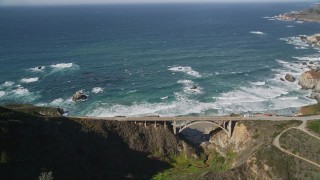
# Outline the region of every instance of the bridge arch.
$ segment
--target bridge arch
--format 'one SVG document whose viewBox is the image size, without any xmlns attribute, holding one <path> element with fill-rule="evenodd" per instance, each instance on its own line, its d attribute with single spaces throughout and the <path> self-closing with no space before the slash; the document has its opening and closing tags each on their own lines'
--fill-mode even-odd
<svg viewBox="0 0 320 180">
<path fill-rule="evenodd" d="M 221 125 L 214 121 L 192 121 L 188 123 L 182 126 L 181 125 L 181 129 L 179 129 L 178 133 L 180 133 L 184 130 L 191 126 L 193 126 L 193 125 L 202 123 L 211 124 L 220 128 L 229 135 L 229 134 L 228 130 Z"/>
</svg>

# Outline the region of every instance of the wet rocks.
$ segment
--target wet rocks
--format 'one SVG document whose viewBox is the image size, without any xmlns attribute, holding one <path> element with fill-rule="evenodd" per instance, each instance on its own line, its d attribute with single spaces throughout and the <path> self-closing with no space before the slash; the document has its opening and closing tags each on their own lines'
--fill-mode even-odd
<svg viewBox="0 0 320 180">
<path fill-rule="evenodd" d="M 296 80 L 292 75 L 288 74 L 286 74 L 285 77 L 286 80 L 290 82 L 294 82 Z"/>
<path fill-rule="evenodd" d="M 194 90 L 198 89 L 198 87 L 196 86 L 194 86 L 189 89 Z"/>
<path fill-rule="evenodd" d="M 314 99 L 317 100 L 318 104 L 320 101 L 320 93 L 314 92 L 309 96 L 310 99 Z"/>
<path fill-rule="evenodd" d="M 305 72 L 300 76 L 298 84 L 303 88 L 301 89 L 311 89 L 315 88 L 316 84 L 320 81 L 320 72 L 312 71 L 307 71 Z"/>
<path fill-rule="evenodd" d="M 320 34 L 315 34 L 311 36 L 304 36 L 306 35 L 300 36 L 300 40 L 306 43 L 311 46 L 315 46 L 320 47 Z"/>
<path fill-rule="evenodd" d="M 72 100 L 75 101 L 83 101 L 88 99 L 88 96 L 83 94 L 83 92 L 82 91 L 78 91 L 72 96 Z"/>
<path fill-rule="evenodd" d="M 280 78 L 281 81 L 285 81 L 285 79 L 284 78 Z"/>
</svg>

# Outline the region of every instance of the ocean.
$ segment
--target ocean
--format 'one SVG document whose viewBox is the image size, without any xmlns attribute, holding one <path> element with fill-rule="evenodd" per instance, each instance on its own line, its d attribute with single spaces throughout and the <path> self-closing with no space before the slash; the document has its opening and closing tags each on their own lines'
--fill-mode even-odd
<svg viewBox="0 0 320 180">
<path fill-rule="evenodd" d="M 317 103 L 307 97 L 311 92 L 300 90 L 299 84 L 279 80 L 288 73 L 297 78 L 307 69 L 301 62 L 318 64 L 320 60 L 320 50 L 304 45 L 297 37 L 302 34 L 311 35 L 319 32 L 320 24 L 277 21 L 271 17 L 289 11 L 307 8 L 312 3 L 251 3 L 233 4 L 213 3 L 211 4 L 161 4 L 74 6 L 22 7 L 0 7 L 0 104 L 17 103 L 27 103 L 44 106 L 61 107 L 68 111 L 68 115 L 85 116 L 145 116 L 149 115 L 172 116 L 195 116 L 224 115 L 232 113 L 247 113 L 264 112 L 290 115 L 302 106 Z M 70 97 L 80 89 L 89 97 L 87 101 L 73 102 Z"/>
</svg>

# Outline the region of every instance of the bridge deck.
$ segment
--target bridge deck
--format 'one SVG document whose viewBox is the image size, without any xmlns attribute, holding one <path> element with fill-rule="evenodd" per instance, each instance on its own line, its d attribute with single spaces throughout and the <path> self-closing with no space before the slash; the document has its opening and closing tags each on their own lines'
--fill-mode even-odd
<svg viewBox="0 0 320 180">
<path fill-rule="evenodd" d="M 254 120 L 269 120 L 273 121 L 282 120 L 313 120 L 320 119 L 320 115 L 315 115 L 317 116 L 296 117 L 286 116 L 269 116 L 263 117 L 265 116 L 245 117 L 235 117 L 217 116 L 213 116 L 193 117 L 143 117 L 74 117 L 72 118 L 88 119 L 105 120 L 126 121 L 177 121 L 224 121 L 228 121 L 232 120 L 233 121 Z"/>
</svg>

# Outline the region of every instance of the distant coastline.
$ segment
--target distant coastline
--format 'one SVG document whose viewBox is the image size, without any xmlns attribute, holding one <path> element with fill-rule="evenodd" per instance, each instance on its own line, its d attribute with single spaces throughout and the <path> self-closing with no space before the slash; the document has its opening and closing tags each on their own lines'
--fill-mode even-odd
<svg viewBox="0 0 320 180">
<path fill-rule="evenodd" d="M 293 11 L 275 16 L 274 18 L 279 20 L 288 21 L 306 22 L 315 22 L 319 23 L 320 21 L 320 4 L 318 4 L 310 8 L 299 11 Z"/>
</svg>

